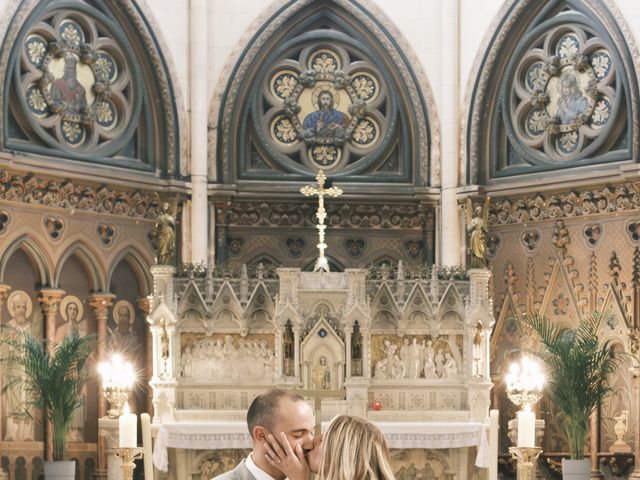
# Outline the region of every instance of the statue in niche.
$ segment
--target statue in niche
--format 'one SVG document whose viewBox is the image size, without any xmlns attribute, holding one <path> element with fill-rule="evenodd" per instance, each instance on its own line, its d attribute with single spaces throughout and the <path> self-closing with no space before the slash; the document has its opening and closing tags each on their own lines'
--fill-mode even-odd
<svg viewBox="0 0 640 480">
<path fill-rule="evenodd" d="M 467 198 L 466 210 L 467 222 L 467 230 L 469 234 L 469 248 L 471 256 L 471 268 L 487 268 L 486 253 L 486 242 L 488 230 L 488 218 L 490 197 L 486 196 L 484 207 L 478 205 L 473 209 L 471 198 Z"/>
<path fill-rule="evenodd" d="M 294 376 L 294 336 L 292 328 L 290 322 L 287 322 L 283 337 L 284 365 L 283 363 L 284 376 Z"/>
<path fill-rule="evenodd" d="M 433 379 L 438 377 L 436 370 L 435 359 L 435 351 L 432 340 L 427 340 L 423 353 L 424 363 L 424 377 L 428 379 Z"/>
<path fill-rule="evenodd" d="M 87 335 L 86 322 L 83 316 L 83 307 L 82 303 L 78 297 L 73 295 L 67 295 L 62 300 L 60 304 L 60 312 L 63 322 L 57 329 L 55 336 L 56 342 L 60 342 L 75 329 L 83 337 Z M 70 425 L 67 437 L 68 441 L 79 442 L 84 442 L 84 430 L 86 419 L 86 387 L 82 394 L 83 399 L 82 406 L 75 411 Z"/>
<path fill-rule="evenodd" d="M 335 109 L 334 93 L 327 89 L 322 89 L 317 95 L 317 110 L 309 114 L 304 118 L 303 127 L 305 134 L 318 138 L 334 138 L 339 139 L 345 136 L 344 130 L 349 125 L 350 119 L 346 114 Z"/>
<path fill-rule="evenodd" d="M 35 441 L 35 423 L 25 408 L 28 397 L 24 382 L 25 374 L 23 368 L 17 368 L 6 377 L 8 381 L 16 383 L 2 397 L 4 401 L 4 412 L 6 412 L 6 424 L 5 441 Z M 35 335 L 33 324 L 30 317 L 33 309 L 32 301 L 28 294 L 20 289 L 11 293 L 7 300 L 7 306 L 11 319 L 7 324 L 15 330 L 15 335 L 28 334 Z"/>
<path fill-rule="evenodd" d="M 357 323 L 354 327 L 352 338 L 351 354 L 352 364 L 352 376 L 362 376 L 362 336 L 359 329 Z"/>
<path fill-rule="evenodd" d="M 173 265 L 175 258 L 175 232 L 176 226 L 177 198 L 175 198 L 171 206 L 168 202 L 164 202 L 161 207 L 161 211 L 157 218 L 151 233 L 151 237 L 153 245 L 156 250 L 156 260 L 159 265 Z"/>
<path fill-rule="evenodd" d="M 455 378 L 458 373 L 458 368 L 457 364 L 455 360 L 450 352 L 446 352 L 444 355 L 444 362 L 442 368 L 442 378 Z"/>
<path fill-rule="evenodd" d="M 386 354 L 387 356 L 387 369 L 388 377 L 395 379 L 403 378 L 405 375 L 405 368 L 404 364 L 400 359 L 396 353 L 397 346 L 391 343 L 388 347 Z"/>
<path fill-rule="evenodd" d="M 324 356 L 320 356 L 318 364 L 314 365 L 312 374 L 313 384 L 313 388 L 317 390 L 325 390 L 330 389 L 331 385 L 331 379 L 329 367 L 327 366 L 326 357 Z"/>
<path fill-rule="evenodd" d="M 558 86 L 559 96 L 557 104 L 557 112 L 556 116 L 560 119 L 560 123 L 565 125 L 570 123 L 577 117 L 585 112 L 589 105 L 588 99 L 582 94 L 575 73 L 564 73 L 561 77 Z"/>
</svg>

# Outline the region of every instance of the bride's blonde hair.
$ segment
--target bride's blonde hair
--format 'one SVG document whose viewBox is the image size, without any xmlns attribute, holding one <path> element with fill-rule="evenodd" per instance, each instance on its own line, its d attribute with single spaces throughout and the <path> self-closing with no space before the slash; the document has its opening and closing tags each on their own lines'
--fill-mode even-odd
<svg viewBox="0 0 640 480">
<path fill-rule="evenodd" d="M 383 433 L 372 423 L 362 418 L 344 415 L 340 415 L 333 420 L 323 436 L 322 446 L 323 450 L 318 476 L 320 480 L 394 480 L 394 474 L 389 462 L 389 450 Z"/>
</svg>

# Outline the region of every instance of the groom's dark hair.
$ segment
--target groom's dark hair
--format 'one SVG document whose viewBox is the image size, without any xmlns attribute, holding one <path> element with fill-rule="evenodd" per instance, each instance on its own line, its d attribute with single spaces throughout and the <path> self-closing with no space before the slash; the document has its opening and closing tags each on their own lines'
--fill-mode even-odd
<svg viewBox="0 0 640 480">
<path fill-rule="evenodd" d="M 287 398 L 295 402 L 304 401 L 302 397 L 294 392 L 289 390 L 277 389 L 272 389 L 259 395 L 254 399 L 249 408 L 247 414 L 247 423 L 250 435 L 253 439 L 253 430 L 255 426 L 263 426 L 273 432 L 273 427 L 277 420 L 278 411 L 278 407 L 282 399 Z"/>
</svg>

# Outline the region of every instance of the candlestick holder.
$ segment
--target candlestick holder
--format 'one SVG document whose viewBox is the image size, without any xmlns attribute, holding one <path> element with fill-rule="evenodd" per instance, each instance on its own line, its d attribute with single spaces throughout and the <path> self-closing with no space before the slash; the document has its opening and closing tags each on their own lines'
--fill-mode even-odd
<svg viewBox="0 0 640 480">
<path fill-rule="evenodd" d="M 512 456 L 517 462 L 517 476 L 518 480 L 534 480 L 534 463 L 542 451 L 542 447 L 510 447 L 509 451 Z"/>
<path fill-rule="evenodd" d="M 143 454 L 143 448 L 135 447 L 128 447 L 124 448 L 118 448 L 114 449 L 116 456 L 121 458 L 122 462 L 121 466 L 123 474 L 123 480 L 133 480 L 133 471 L 136 465 L 135 466 L 134 460 L 142 458 Z"/>
</svg>

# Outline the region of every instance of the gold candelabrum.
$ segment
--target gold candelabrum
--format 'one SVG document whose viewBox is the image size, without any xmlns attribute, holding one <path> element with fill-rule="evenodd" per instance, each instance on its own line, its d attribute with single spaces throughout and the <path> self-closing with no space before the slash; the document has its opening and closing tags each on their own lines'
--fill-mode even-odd
<svg viewBox="0 0 640 480">
<path fill-rule="evenodd" d="M 343 191 L 339 188 L 333 186 L 329 188 L 324 188 L 326 177 L 323 170 L 319 170 L 316 179 L 318 184 L 318 188 L 308 185 L 300 188 L 300 192 L 307 197 L 318 196 L 318 209 L 316 215 L 318 222 L 317 226 L 319 239 L 317 246 L 319 254 L 314 267 L 314 271 L 329 271 L 329 265 L 325 253 L 327 246 L 325 242 L 325 232 L 326 226 L 324 222 L 326 218 L 326 210 L 324 206 L 324 196 L 335 197 L 342 195 Z"/>
<path fill-rule="evenodd" d="M 542 447 L 510 447 L 509 451 L 512 456 L 517 462 L 517 476 L 518 480 L 534 480 L 534 468 L 535 462 L 542 451 Z"/>
<path fill-rule="evenodd" d="M 122 414 L 124 404 L 127 402 L 128 396 L 133 387 L 136 378 L 131 363 L 125 361 L 123 357 L 118 354 L 114 354 L 108 362 L 101 363 L 97 368 L 102 378 L 102 383 L 103 393 L 108 402 L 110 407 L 107 413 L 107 417 L 112 418 L 116 418 Z"/>
<path fill-rule="evenodd" d="M 135 468 L 135 460 L 142 458 L 143 454 L 143 448 L 135 447 L 137 448 L 127 447 L 129 448 L 121 447 L 114 450 L 116 456 L 122 459 L 121 467 L 123 474 L 123 480 L 133 480 L 133 471 Z"/>
</svg>

